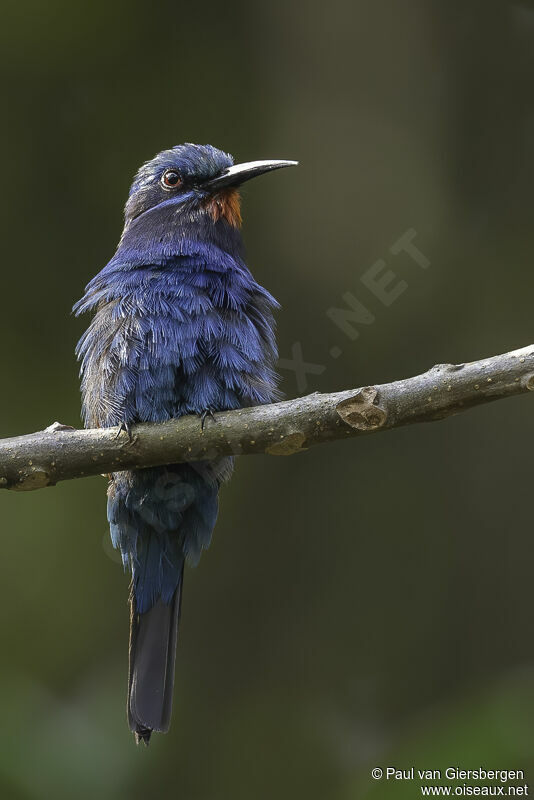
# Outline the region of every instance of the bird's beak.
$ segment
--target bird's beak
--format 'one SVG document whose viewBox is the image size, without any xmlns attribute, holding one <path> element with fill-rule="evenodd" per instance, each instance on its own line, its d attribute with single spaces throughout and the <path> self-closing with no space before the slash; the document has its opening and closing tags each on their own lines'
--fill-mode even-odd
<svg viewBox="0 0 534 800">
<path fill-rule="evenodd" d="M 280 160 L 261 160 L 234 165 L 228 168 L 220 175 L 202 184 L 202 188 L 210 192 L 214 192 L 227 187 L 236 187 L 250 179 L 268 172 L 283 168 L 297 165 L 298 161 Z"/>
</svg>

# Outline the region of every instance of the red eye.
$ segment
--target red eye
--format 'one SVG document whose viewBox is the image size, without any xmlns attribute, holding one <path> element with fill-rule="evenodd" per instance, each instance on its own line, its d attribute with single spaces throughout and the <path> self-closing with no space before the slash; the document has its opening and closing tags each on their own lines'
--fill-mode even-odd
<svg viewBox="0 0 534 800">
<path fill-rule="evenodd" d="M 169 188 L 176 188 L 180 186 L 182 182 L 181 178 L 178 172 L 174 170 L 168 170 L 163 173 L 161 180 L 164 187 Z"/>
</svg>

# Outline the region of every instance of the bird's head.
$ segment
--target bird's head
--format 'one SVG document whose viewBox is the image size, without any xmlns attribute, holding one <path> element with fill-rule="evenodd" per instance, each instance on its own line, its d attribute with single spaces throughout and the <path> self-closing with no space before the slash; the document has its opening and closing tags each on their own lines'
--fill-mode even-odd
<svg viewBox="0 0 534 800">
<path fill-rule="evenodd" d="M 164 217 L 169 224 L 184 219 L 191 224 L 201 220 L 205 223 L 210 221 L 215 223 L 221 220 L 236 229 L 241 225 L 240 199 L 237 187 L 251 178 L 284 167 L 294 165 L 298 162 L 276 160 L 256 161 L 235 165 L 232 156 L 210 145 L 199 145 L 187 143 L 161 152 L 141 167 L 134 178 L 125 208 L 126 230 L 143 217 L 143 227 L 153 219 L 154 225 Z"/>
</svg>

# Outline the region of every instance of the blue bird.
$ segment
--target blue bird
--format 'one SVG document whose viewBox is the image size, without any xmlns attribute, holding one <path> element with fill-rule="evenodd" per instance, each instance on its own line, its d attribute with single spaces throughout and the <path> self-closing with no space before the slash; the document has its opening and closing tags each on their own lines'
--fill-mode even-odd
<svg viewBox="0 0 534 800">
<path fill-rule="evenodd" d="M 125 225 L 114 257 L 87 285 L 84 296 L 74 307 L 76 314 L 95 310 L 91 324 L 78 343 L 85 427 L 118 427 L 130 435 L 130 426 L 138 422 L 156 422 L 196 413 L 203 423 L 214 411 L 268 403 L 277 398 L 276 354 L 273 312 L 279 306 L 269 292 L 257 283 L 245 264 L 240 231 L 241 222 L 239 185 L 253 177 L 297 163 L 290 161 L 258 161 L 235 165 L 230 155 L 209 145 L 182 144 L 162 152 L 138 169 L 125 206 Z M 203 549 L 209 546 L 218 511 L 218 489 L 232 475 L 233 458 L 221 457 L 212 460 L 112 473 L 108 490 L 108 516 L 112 541 L 132 575 L 127 715 L 137 742 L 148 744 L 152 731 L 166 732 L 170 726 L 176 647 L 185 561 L 195 566 Z"/>
</svg>

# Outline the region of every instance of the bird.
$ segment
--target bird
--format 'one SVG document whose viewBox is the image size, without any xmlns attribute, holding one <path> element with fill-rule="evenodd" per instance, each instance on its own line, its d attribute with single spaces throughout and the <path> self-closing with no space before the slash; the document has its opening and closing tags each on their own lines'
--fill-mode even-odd
<svg viewBox="0 0 534 800">
<path fill-rule="evenodd" d="M 216 423 L 216 411 L 271 403 L 279 397 L 274 313 L 280 305 L 254 278 L 245 261 L 241 230 L 240 186 L 252 178 L 299 163 L 291 160 L 262 160 L 235 164 L 231 155 L 211 145 L 186 143 L 164 150 L 142 165 L 134 177 L 124 209 L 124 227 L 114 256 L 87 285 L 82 298 L 72 307 L 76 315 L 91 311 L 92 318 L 76 349 L 80 370 L 84 427 L 118 428 L 117 435 L 132 437 L 132 426 L 140 422 L 156 422 L 197 414 L 200 426 Z M 233 457 L 214 457 L 209 460 L 116 472 L 108 476 L 107 513 L 113 546 L 120 551 L 124 568 L 131 573 L 127 719 L 136 741 L 148 745 L 152 732 L 168 732 L 171 718 L 177 644 L 185 563 L 196 565 L 203 549 L 208 548 L 218 513 L 218 489 L 232 475 Z"/>
</svg>

